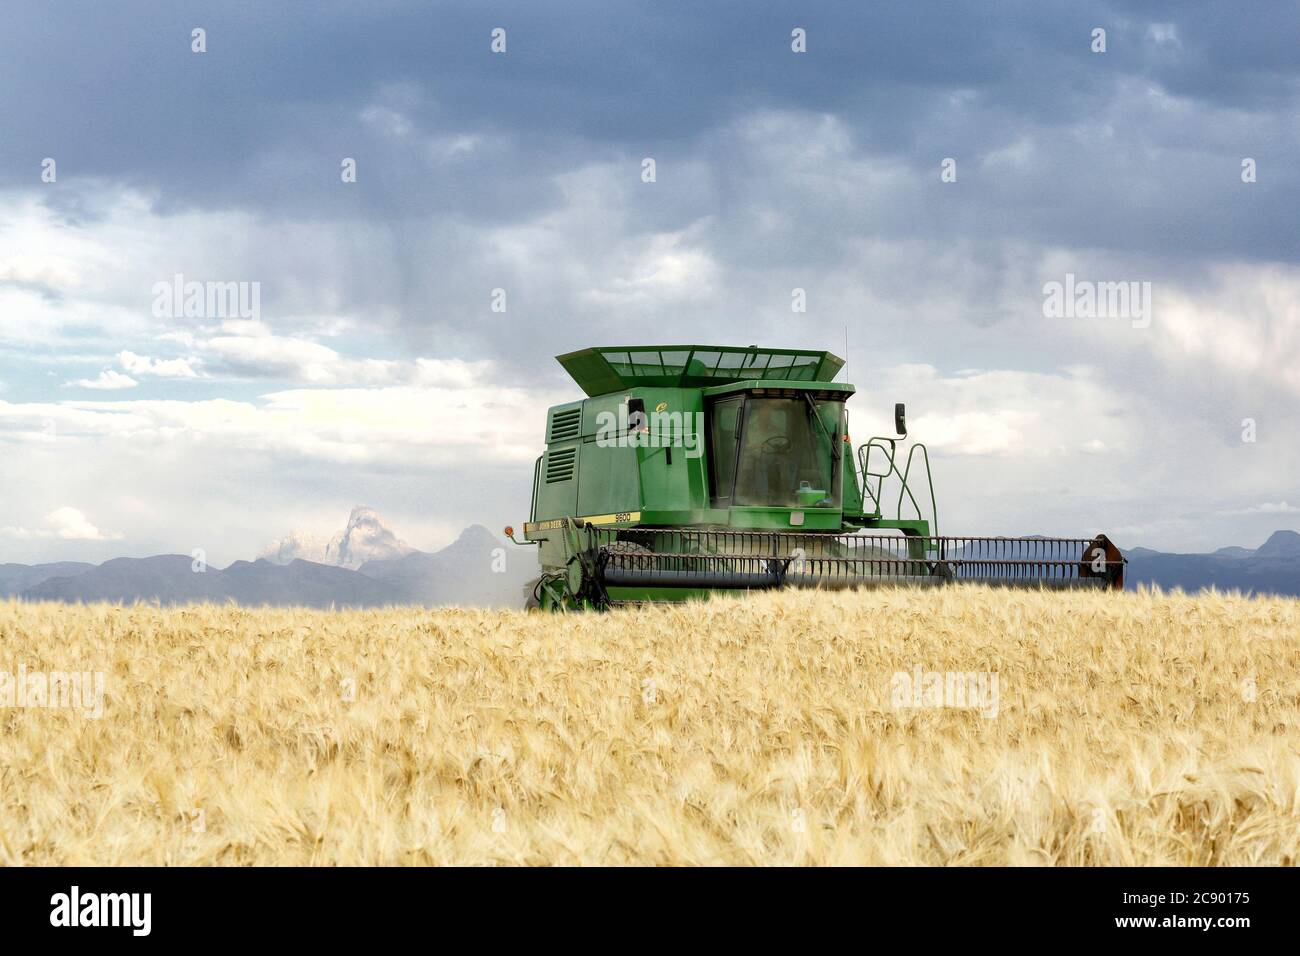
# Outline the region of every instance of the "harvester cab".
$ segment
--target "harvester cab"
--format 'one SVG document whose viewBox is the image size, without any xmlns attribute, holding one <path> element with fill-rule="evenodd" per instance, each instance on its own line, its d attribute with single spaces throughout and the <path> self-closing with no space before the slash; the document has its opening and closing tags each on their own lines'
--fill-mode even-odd
<svg viewBox="0 0 1300 956">
<path fill-rule="evenodd" d="M 541 572 L 529 603 L 547 609 L 602 607 L 619 603 L 689 599 L 716 592 L 784 587 L 846 587 L 889 584 L 937 585 L 964 579 L 1021 586 L 1122 587 L 1123 558 L 1105 536 L 1089 539 L 940 538 L 926 446 L 915 443 L 902 455 L 907 423 L 903 404 L 895 406 L 895 436 L 872 437 L 855 449 L 850 440 L 846 403 L 856 389 L 834 380 L 844 362 L 831 352 L 708 346 L 587 348 L 557 357 L 587 397 L 548 409 L 544 451 L 534 463 L 532 504 L 522 543 L 537 545 Z"/>
</svg>

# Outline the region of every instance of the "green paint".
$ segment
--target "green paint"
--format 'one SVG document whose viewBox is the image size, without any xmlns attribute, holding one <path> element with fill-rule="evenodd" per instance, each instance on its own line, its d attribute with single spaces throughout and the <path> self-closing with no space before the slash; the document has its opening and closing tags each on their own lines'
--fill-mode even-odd
<svg viewBox="0 0 1300 956">
<path fill-rule="evenodd" d="M 847 425 L 846 401 L 856 392 L 853 385 L 832 381 L 844 363 L 831 352 L 685 345 L 681 346 L 587 348 L 557 357 L 588 397 L 551 408 L 547 416 L 546 449 L 536 466 L 532 517 L 524 536 L 537 543 L 542 572 L 541 605 L 550 608 L 577 608 L 604 600 L 670 600 L 709 594 L 708 589 L 616 588 L 605 595 L 593 594 L 594 567 L 576 519 L 625 513 L 636 518 L 604 527 L 648 527 L 843 534 L 863 529 L 895 529 L 912 536 L 929 536 L 934 513 L 934 496 L 924 456 L 930 519 L 922 514 L 912 483 L 912 455 L 901 470 L 895 462 L 895 439 L 873 439 L 854 452 L 844 435 Z M 884 480 L 899 479 L 902 488 L 895 508 L 887 509 L 880 500 Z M 543 530 L 532 526 L 544 521 L 557 525 Z"/>
</svg>

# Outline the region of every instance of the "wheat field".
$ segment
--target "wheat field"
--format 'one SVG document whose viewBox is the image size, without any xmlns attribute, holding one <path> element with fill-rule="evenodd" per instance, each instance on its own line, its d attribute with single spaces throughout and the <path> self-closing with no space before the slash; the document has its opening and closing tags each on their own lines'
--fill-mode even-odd
<svg viewBox="0 0 1300 956">
<path fill-rule="evenodd" d="M 0 863 L 18 864 L 612 864 L 1293 865 L 1300 853 L 1300 601 L 1216 595 L 1006 592 L 955 587 L 944 591 L 794 592 L 593 614 L 554 616 L 498 611 L 403 609 L 340 612 L 206 607 L 174 608 L 0 603 L 0 667 L 13 675 L 0 717 Z M 83 707 L 18 706 L 17 678 L 36 672 L 102 672 L 102 716 Z"/>
</svg>

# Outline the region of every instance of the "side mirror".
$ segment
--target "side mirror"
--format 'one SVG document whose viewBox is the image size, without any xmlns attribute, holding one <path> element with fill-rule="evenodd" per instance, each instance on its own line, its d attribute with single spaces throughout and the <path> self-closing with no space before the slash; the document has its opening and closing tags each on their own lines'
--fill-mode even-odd
<svg viewBox="0 0 1300 956">
<path fill-rule="evenodd" d="M 895 426 L 896 433 L 901 437 L 906 437 L 907 433 L 906 424 L 906 412 L 904 403 L 896 403 L 894 412 Z"/>
</svg>

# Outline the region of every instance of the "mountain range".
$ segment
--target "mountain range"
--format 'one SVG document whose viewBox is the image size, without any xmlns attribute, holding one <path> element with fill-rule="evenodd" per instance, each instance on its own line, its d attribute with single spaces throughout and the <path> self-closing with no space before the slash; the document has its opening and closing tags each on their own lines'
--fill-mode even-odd
<svg viewBox="0 0 1300 956">
<path fill-rule="evenodd" d="M 1292 530 L 1275 531 L 1260 548 L 1225 547 L 1208 554 L 1173 554 L 1137 547 L 1124 552 L 1129 563 L 1126 569 L 1126 587 L 1132 589 L 1140 584 L 1155 585 L 1167 590 L 1177 587 L 1190 592 L 1212 587 L 1221 591 L 1236 590 L 1247 592 L 1300 596 L 1300 534 Z"/>
<path fill-rule="evenodd" d="M 358 506 L 352 509 L 347 526 L 326 541 L 308 532 L 294 531 L 264 547 L 258 556 L 279 564 L 287 564 L 296 559 L 355 570 L 371 560 L 399 559 L 417 551 L 398 538 L 373 508 Z"/>
<path fill-rule="evenodd" d="M 0 597 L 70 602 L 155 602 L 165 605 L 201 602 L 232 603 L 243 606 L 375 607 L 392 605 L 522 607 L 529 582 L 537 575 L 535 551 L 514 546 L 477 524 L 466 528 L 452 544 L 428 553 L 409 546 L 394 533 L 373 508 L 354 507 L 346 527 L 328 538 L 295 531 L 268 544 L 254 561 L 240 560 L 223 569 L 203 566 L 184 554 L 114 559 L 98 564 L 67 562 L 34 565 L 0 564 Z M 1280 529 L 1258 548 L 1226 547 L 1209 554 L 1174 554 L 1138 547 L 1127 549 L 1126 587 L 1142 585 L 1191 591 L 1207 588 L 1300 597 L 1300 533 Z"/>
<path fill-rule="evenodd" d="M 0 564 L 0 595 L 35 601 L 91 602 L 232 603 L 242 606 L 377 607 L 393 605 L 523 607 L 528 583 L 537 573 L 535 552 L 503 541 L 478 524 L 466 528 L 453 543 L 435 553 L 416 550 L 398 539 L 372 508 L 355 507 L 345 529 L 326 540 L 295 532 L 268 545 L 255 561 L 239 560 L 220 570 L 181 554 L 111 559 L 98 565 L 70 561 L 38 565 Z M 298 556 L 305 551 L 320 561 Z"/>
</svg>

